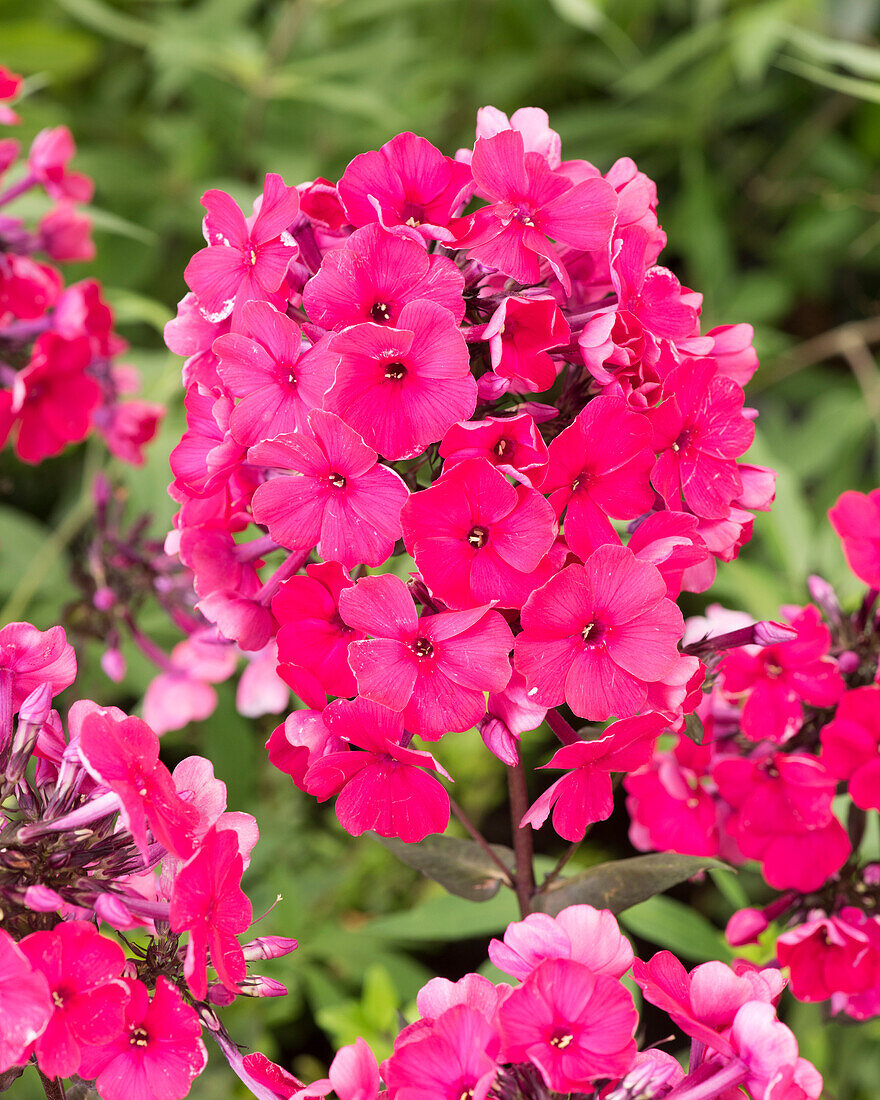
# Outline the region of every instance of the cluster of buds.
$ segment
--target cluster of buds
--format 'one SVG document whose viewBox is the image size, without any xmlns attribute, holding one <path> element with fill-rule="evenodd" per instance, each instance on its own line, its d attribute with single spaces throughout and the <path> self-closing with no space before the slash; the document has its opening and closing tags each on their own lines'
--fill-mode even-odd
<svg viewBox="0 0 880 1100">
<path fill-rule="evenodd" d="M 180 1100 L 207 1063 L 202 1027 L 219 1040 L 234 1066 L 236 1053 L 215 1012 L 239 996 L 279 996 L 287 992 L 277 980 L 248 974 L 247 961 L 271 959 L 291 952 L 297 943 L 278 937 L 261 937 L 241 946 L 238 937 L 252 925 L 252 905 L 240 886 L 259 832 L 252 815 L 226 811 L 226 790 L 207 759 L 191 755 L 170 771 L 159 759 L 159 738 L 141 719 L 80 699 L 70 706 L 66 726 L 53 708 L 53 698 L 74 682 L 77 662 L 61 626 L 42 632 L 27 623 L 10 623 L 0 630 L 0 1013 L 0 1087 L 8 1087 L 33 1059 L 51 1096 L 55 1079 L 93 1080 L 103 1100 Z"/>
<path fill-rule="evenodd" d="M 0 446 L 12 439 L 18 458 L 33 465 L 62 452 L 68 444 L 81 441 L 94 429 L 100 432 L 111 452 L 128 463 L 141 464 L 143 446 L 153 438 L 164 411 L 163 406 L 139 400 L 122 400 L 140 386 L 136 368 L 113 362 L 127 346 L 113 331 L 113 317 L 96 280 L 89 279 L 67 286 L 55 264 L 89 260 L 94 256 L 90 219 L 79 207 L 92 199 L 93 181 L 69 167 L 76 149 L 70 131 L 63 126 L 38 132 L 21 164 L 19 143 L 14 138 L 0 138 L 0 416 Z M 42 191 L 52 203 L 35 227 L 6 210 L 15 199 L 32 191 Z M 21 93 L 22 78 L 0 67 L 0 126 L 17 124 L 19 118 L 7 104 Z"/>
<path fill-rule="evenodd" d="M 714 607 L 706 619 L 688 624 L 695 645 L 712 667 L 712 688 L 697 709 L 706 736 L 699 745 L 683 737 L 624 780 L 632 822 L 630 836 L 636 847 L 721 857 L 735 864 L 758 860 L 766 883 L 780 893 L 763 909 L 743 909 L 732 917 L 727 934 L 736 946 L 757 942 L 773 925 L 777 960 L 790 968 L 792 993 L 803 1001 L 831 1001 L 832 1008 L 859 1019 L 880 1015 L 880 871 L 866 841 L 867 813 L 880 810 L 880 619 L 876 605 L 880 580 L 880 490 L 868 495 L 846 491 L 828 513 L 854 575 L 869 588 L 855 611 L 846 614 L 830 584 L 816 576 L 809 581 L 814 604 L 781 609 L 788 628 L 761 648 L 747 644 L 728 647 L 731 639 L 757 630 L 739 614 Z"/>
</svg>

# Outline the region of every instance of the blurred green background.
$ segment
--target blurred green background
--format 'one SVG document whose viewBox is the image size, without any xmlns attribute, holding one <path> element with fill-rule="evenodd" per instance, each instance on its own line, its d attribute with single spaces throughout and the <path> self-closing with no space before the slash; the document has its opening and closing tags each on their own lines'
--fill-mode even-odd
<svg viewBox="0 0 880 1100">
<path fill-rule="evenodd" d="M 705 325 L 742 321 L 754 323 L 762 367 L 749 391 L 762 416 L 753 459 L 780 469 L 778 500 L 740 561 L 721 569 L 712 597 L 766 616 L 786 601 L 803 601 L 808 573 L 819 572 L 855 595 L 823 513 L 843 488 L 880 485 L 880 317 L 880 53 L 876 46 L 880 2 L 868 0 L 266 0 L 4 0 L 0 9 L 0 62 L 29 76 L 22 138 L 45 126 L 68 123 L 80 148 L 75 166 L 95 176 L 96 262 L 67 271 L 70 279 L 93 273 L 104 282 L 151 398 L 171 402 L 169 418 L 144 470 L 121 472 L 133 513 L 151 511 L 160 535 L 169 521 L 167 455 L 182 426 L 179 362 L 162 350 L 161 328 L 184 291 L 182 268 L 201 243 L 199 195 L 218 186 L 249 202 L 268 169 L 293 183 L 320 175 L 336 179 L 351 157 L 409 128 L 449 150 L 472 143 L 476 108 L 543 105 L 563 138 L 565 156 L 587 158 L 605 170 L 620 155 L 630 155 L 659 184 L 659 215 L 671 241 L 663 260 L 705 297 Z M 237 718 L 228 687 L 213 720 L 165 740 L 170 759 L 196 748 L 211 756 L 230 789 L 230 807 L 257 811 L 263 837 L 247 881 L 258 912 L 285 895 L 261 929 L 298 936 L 302 949 L 266 970 L 290 984 L 290 998 L 235 1007 L 227 1015 L 233 1035 L 306 1075 L 320 1073 L 333 1045 L 363 1034 L 384 1054 L 398 1014 L 432 972 L 455 978 L 484 959 L 486 939 L 514 915 L 510 896 L 477 906 L 445 895 L 367 839 L 349 840 L 327 813 L 268 773 L 260 744 L 274 723 Z M 20 616 L 48 626 L 74 592 L 68 578 L 77 507 L 100 448 L 86 446 L 31 471 L 0 457 L 0 598 Z M 668 945 L 693 962 L 725 952 L 717 929 L 756 883 L 743 875 L 683 891 L 628 918 L 641 946 Z M 880 1028 L 825 1023 L 820 1010 L 791 1004 L 788 1013 L 803 1050 L 825 1072 L 828 1098 L 876 1100 L 880 1068 Z M 458 779 L 458 798 L 495 840 L 506 841 L 501 775 L 472 733 L 444 741 L 443 762 Z M 110 684 L 87 656 L 83 680 L 97 699 L 135 706 L 149 671 L 135 660 L 121 688 Z M 628 853 L 621 811 L 597 832 L 584 861 Z M 235 1095 L 230 1076 L 214 1066 L 192 1092 L 202 1099 Z M 174 639 L 156 617 L 156 636 L 169 645 Z M 540 835 L 539 851 L 555 855 L 553 839 Z M 547 759 L 537 737 L 530 758 Z"/>
</svg>

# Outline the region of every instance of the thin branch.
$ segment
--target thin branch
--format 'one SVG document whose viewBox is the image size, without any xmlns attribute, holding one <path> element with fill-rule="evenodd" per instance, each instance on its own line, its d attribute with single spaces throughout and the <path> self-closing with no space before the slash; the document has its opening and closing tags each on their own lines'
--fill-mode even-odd
<svg viewBox="0 0 880 1100">
<path fill-rule="evenodd" d="M 503 880 L 508 887 L 515 890 L 515 881 L 509 869 L 500 858 L 483 835 L 479 831 L 461 807 L 455 800 L 450 798 L 450 804 L 453 813 L 469 834 L 485 852 L 502 873 Z"/>
<path fill-rule="evenodd" d="M 529 802 L 524 765 L 521 759 L 517 764 L 507 769 L 511 819 L 516 870 L 515 881 L 515 889 L 522 917 L 526 917 L 531 911 L 531 903 L 535 890 L 532 831 L 530 827 L 520 828 L 520 824 L 529 807 Z"/>
<path fill-rule="evenodd" d="M 556 864 L 543 880 L 539 892 L 544 893 L 554 881 L 558 878 L 562 871 L 581 843 L 580 841 L 573 841 L 560 857 Z"/>
<path fill-rule="evenodd" d="M 880 316 L 842 325 L 792 347 L 775 358 L 773 369 L 761 371 L 750 384 L 750 392 L 762 389 L 804 368 L 839 356 L 845 358 L 856 342 L 868 345 L 880 342 Z"/>
</svg>

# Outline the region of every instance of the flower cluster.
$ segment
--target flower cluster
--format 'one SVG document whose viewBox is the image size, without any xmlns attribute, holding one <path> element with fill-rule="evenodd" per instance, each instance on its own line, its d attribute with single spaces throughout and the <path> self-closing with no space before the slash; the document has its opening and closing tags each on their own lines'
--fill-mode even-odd
<svg viewBox="0 0 880 1100">
<path fill-rule="evenodd" d="M 20 460 L 35 464 L 60 453 L 69 444 L 83 440 L 93 428 L 100 432 L 111 452 L 128 463 L 141 464 L 143 446 L 152 439 L 164 412 L 162 405 L 123 397 L 139 388 L 137 369 L 113 361 L 127 346 L 113 331 L 113 316 L 94 278 L 66 286 L 56 264 L 88 260 L 94 256 L 90 219 L 79 207 L 92 199 L 93 181 L 69 167 L 76 150 L 70 130 L 62 126 L 38 132 L 21 164 L 19 143 L 14 138 L 0 138 L 0 239 L 0 446 L 11 439 Z M 5 211 L 10 202 L 32 191 L 43 192 L 51 204 L 35 226 Z M 7 104 L 21 92 L 22 78 L 0 67 L 0 125 L 13 125 L 20 120 Z"/>
<path fill-rule="evenodd" d="M 259 1056 L 248 1056 L 250 1076 L 265 1089 L 261 1096 L 319 1100 L 332 1092 L 340 1100 L 488 1100 L 542 1100 L 561 1095 L 608 1100 L 704 1100 L 739 1095 L 742 1086 L 754 1100 L 818 1100 L 823 1082 L 815 1068 L 799 1055 L 794 1034 L 777 1019 L 775 1005 L 786 983 L 778 969 L 710 962 L 688 972 L 670 952 L 661 952 L 646 963 L 636 958 L 611 912 L 574 904 L 553 917 L 536 913 L 508 926 L 503 939 L 490 942 L 489 959 L 516 983 L 495 984 L 473 972 L 456 982 L 434 977 L 417 994 L 418 1019 L 398 1034 L 392 1055 L 380 1066 L 363 1039 L 338 1051 L 326 1079 L 303 1087 Z M 671 1054 L 655 1047 L 639 1051 L 634 1038 L 639 1019 L 632 994 L 620 979 L 629 972 L 648 1002 L 658 1007 L 692 1042 L 687 1073 Z"/>
<path fill-rule="evenodd" d="M 159 760 L 157 735 L 141 720 L 83 699 L 72 703 L 65 728 L 52 700 L 76 679 L 76 659 L 61 626 L 42 632 L 27 623 L 11 623 L 0 629 L 0 1026 L 0 1076 L 9 1083 L 32 1058 L 45 1078 L 92 1079 L 104 1100 L 180 1100 L 208 1060 L 201 1034 L 203 1025 L 233 1051 L 214 1010 L 241 995 L 276 996 L 286 992 L 276 980 L 247 974 L 247 961 L 278 957 L 296 948 L 295 940 L 261 937 L 241 946 L 238 937 L 252 924 L 252 905 L 240 886 L 259 832 L 250 814 L 226 811 L 226 785 L 215 777 L 210 761 L 188 756 L 171 771 Z"/>
<path fill-rule="evenodd" d="M 789 635 L 761 648 L 740 644 L 721 652 L 734 639 L 755 631 L 740 615 L 715 607 L 706 619 L 688 624 L 693 646 L 712 667 L 712 688 L 697 709 L 706 735 L 700 746 L 682 737 L 624 780 L 632 822 L 630 836 L 636 847 L 722 857 L 732 863 L 759 861 L 765 881 L 780 894 L 762 910 L 743 909 L 732 918 L 727 934 L 735 945 L 754 943 L 773 925 L 779 963 L 790 968 L 793 995 L 807 1001 L 831 1000 L 833 1009 L 863 1019 L 880 1013 L 880 868 L 869 854 L 860 854 L 868 812 L 880 810 L 880 626 L 876 603 L 880 572 L 880 492 L 846 492 L 828 513 L 854 574 L 870 588 L 855 613 L 845 614 L 831 586 L 817 576 L 809 581 L 814 605 L 783 608 Z M 839 820 L 838 796 L 848 808 L 847 828 Z M 724 639 L 718 632 L 738 627 Z"/>
<path fill-rule="evenodd" d="M 758 365 L 746 324 L 700 332 L 701 298 L 656 261 L 665 243 L 652 182 L 626 157 L 604 174 L 584 160 L 562 161 L 559 138 L 540 109 L 522 108 L 510 118 L 489 106 L 479 111 L 475 146 L 449 158 L 423 138 L 406 132 L 352 161 L 337 184 L 321 179 L 293 188 L 271 173 L 250 217 L 223 191 L 203 195 L 205 244 L 184 272 L 190 291 L 166 331 L 168 346 L 183 357 L 188 427 L 171 458 L 178 512 L 167 546 L 194 574 L 199 610 L 221 640 L 253 654 L 277 653 L 278 672 L 308 709 L 293 713 L 269 741 L 270 756 L 306 791 L 335 803 L 345 828 L 416 840 L 444 828 L 450 811 L 435 757 L 410 744 L 479 726 L 488 747 L 509 765 L 517 762 L 517 738 L 548 718 L 579 741 L 556 707 L 592 721 L 622 720 L 601 746 L 573 746 L 551 764 L 603 775 L 639 766 L 663 725 L 679 726 L 698 701 L 704 666 L 679 648 L 685 626 L 675 601 L 682 589 L 701 592 L 750 537 L 754 510 L 770 506 L 773 472 L 741 461 L 753 438 L 754 411 L 744 408 L 743 387 Z M 596 813 L 611 802 L 597 779 Z"/>
</svg>

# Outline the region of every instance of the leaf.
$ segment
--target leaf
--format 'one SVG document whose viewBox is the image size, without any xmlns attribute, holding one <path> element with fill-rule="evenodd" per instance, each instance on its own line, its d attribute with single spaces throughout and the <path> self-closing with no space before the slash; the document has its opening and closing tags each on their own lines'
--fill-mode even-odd
<svg viewBox="0 0 880 1100">
<path fill-rule="evenodd" d="M 655 896 L 627 910 L 621 917 L 621 923 L 627 930 L 643 939 L 694 961 L 730 958 L 732 954 L 721 932 L 704 917 L 691 907 L 675 899 L 662 896 Z"/>
<path fill-rule="evenodd" d="M 402 861 L 440 884 L 451 894 L 473 901 L 487 901 L 497 894 L 503 880 L 502 870 L 475 841 L 435 834 L 416 844 L 407 844 L 395 838 L 374 837 L 385 847 Z M 514 852 L 505 846 L 492 845 L 492 850 L 512 872 L 514 865 Z"/>
<path fill-rule="evenodd" d="M 686 716 L 684 734 L 697 745 L 702 745 L 705 735 L 705 730 L 702 722 L 698 715 L 691 713 Z"/>
<path fill-rule="evenodd" d="M 553 915 L 571 904 L 586 903 L 598 908 L 606 908 L 618 914 L 692 877 L 700 871 L 713 868 L 728 869 L 722 861 L 710 857 L 690 856 L 673 853 L 653 853 L 646 855 L 600 864 L 567 879 L 557 880 L 546 893 L 540 894 L 534 899 L 535 909 Z"/>
<path fill-rule="evenodd" d="M 866 80 L 855 77 L 846 76 L 807 62 L 783 55 L 774 62 L 780 67 L 815 83 L 841 93 L 871 102 L 880 103 L 880 81 Z"/>
<path fill-rule="evenodd" d="M 859 76 L 880 81 L 880 49 L 850 41 L 816 35 L 802 28 L 790 26 L 786 28 L 786 36 L 792 45 L 815 60 L 835 63 Z"/>
</svg>

